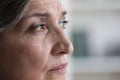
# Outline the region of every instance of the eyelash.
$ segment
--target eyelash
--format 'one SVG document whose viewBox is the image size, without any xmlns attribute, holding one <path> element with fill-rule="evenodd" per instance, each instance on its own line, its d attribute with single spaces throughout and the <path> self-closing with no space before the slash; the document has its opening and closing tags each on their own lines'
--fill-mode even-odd
<svg viewBox="0 0 120 80">
<path fill-rule="evenodd" d="M 63 29 L 66 29 L 66 24 L 68 24 L 70 22 L 66 20 L 61 20 L 63 21 L 59 21 L 61 22 L 59 23 Z"/>
<path fill-rule="evenodd" d="M 47 30 L 47 28 L 46 24 L 42 23 L 40 24 L 34 25 L 30 27 L 30 31 L 33 32 L 42 32 L 46 30 Z"/>
<path fill-rule="evenodd" d="M 31 26 L 29 30 L 31 31 L 29 32 L 43 32 L 47 30 L 48 30 L 48 28 L 46 24 L 44 23 L 40 23 L 42 24 L 33 25 Z M 63 20 L 59 22 L 59 26 L 60 24 L 62 28 L 65 29 L 66 29 L 66 24 L 70 21 L 64 20 Z"/>
</svg>

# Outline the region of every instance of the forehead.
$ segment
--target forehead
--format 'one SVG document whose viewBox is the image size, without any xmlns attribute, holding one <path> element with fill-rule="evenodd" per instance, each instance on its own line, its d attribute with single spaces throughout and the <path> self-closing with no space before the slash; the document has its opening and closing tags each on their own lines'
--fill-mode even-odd
<svg viewBox="0 0 120 80">
<path fill-rule="evenodd" d="M 31 0 L 32 4 L 41 4 L 39 5 L 49 4 L 50 5 L 55 3 L 56 4 L 60 4 L 61 2 L 61 0 Z"/>
<path fill-rule="evenodd" d="M 54 14 L 58 14 L 58 15 L 64 11 L 65 11 L 61 3 L 61 0 L 31 0 L 30 4 L 27 11 L 26 10 L 26 15 L 28 15 L 29 13 L 29 15 L 34 13 L 35 12 L 44 12 L 42 13 L 47 12 L 54 15 Z"/>
</svg>

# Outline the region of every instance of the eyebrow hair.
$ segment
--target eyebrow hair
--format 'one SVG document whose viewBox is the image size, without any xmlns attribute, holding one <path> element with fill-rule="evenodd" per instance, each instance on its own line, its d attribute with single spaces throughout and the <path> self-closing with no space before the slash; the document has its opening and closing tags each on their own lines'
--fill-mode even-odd
<svg viewBox="0 0 120 80">
<path fill-rule="evenodd" d="M 50 14 L 46 12 L 47 13 L 41 12 L 42 13 L 38 12 L 36 13 L 35 13 L 31 15 L 25 17 L 24 19 L 31 17 L 49 17 L 50 15 Z M 63 11 L 61 15 L 63 16 L 67 14 L 67 11 Z"/>
</svg>

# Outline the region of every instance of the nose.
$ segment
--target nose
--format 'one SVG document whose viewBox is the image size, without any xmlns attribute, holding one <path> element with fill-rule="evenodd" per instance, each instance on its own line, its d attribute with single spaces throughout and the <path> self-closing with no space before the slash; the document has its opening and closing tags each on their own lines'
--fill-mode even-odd
<svg viewBox="0 0 120 80">
<path fill-rule="evenodd" d="M 54 55 L 60 55 L 69 54 L 73 52 L 73 46 L 71 42 L 66 35 L 63 29 L 59 29 L 55 31 L 53 39 L 54 39 L 54 44 L 52 50 L 51 54 L 52 53 Z"/>
</svg>

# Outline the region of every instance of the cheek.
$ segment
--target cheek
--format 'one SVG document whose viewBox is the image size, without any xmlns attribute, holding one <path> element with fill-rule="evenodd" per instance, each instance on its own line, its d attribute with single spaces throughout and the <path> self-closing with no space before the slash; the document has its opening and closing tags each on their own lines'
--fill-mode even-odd
<svg viewBox="0 0 120 80">
<path fill-rule="evenodd" d="M 30 70 L 29 71 L 35 70 L 34 71 L 38 70 L 39 72 L 43 71 L 45 67 L 48 62 L 49 57 L 50 53 L 50 46 L 46 40 L 46 42 L 41 40 L 41 41 L 36 40 L 32 39 L 34 40 L 26 40 L 22 41 L 18 40 L 11 41 L 11 40 L 6 42 L 5 40 L 4 48 L 5 58 L 8 62 L 8 65 L 10 62 L 11 67 L 16 66 L 20 66 L 17 68 L 21 70 L 25 69 L 26 71 Z"/>
<path fill-rule="evenodd" d="M 43 69 L 45 66 L 48 60 L 49 56 L 49 48 L 45 46 L 49 46 L 44 44 L 43 46 L 43 44 L 38 42 L 39 43 L 35 42 L 36 43 L 32 42 L 32 44 L 27 44 L 24 46 L 24 50 L 23 54 L 24 56 L 27 60 L 30 65 L 31 63 L 31 66 L 35 67 L 37 69 Z"/>
</svg>

